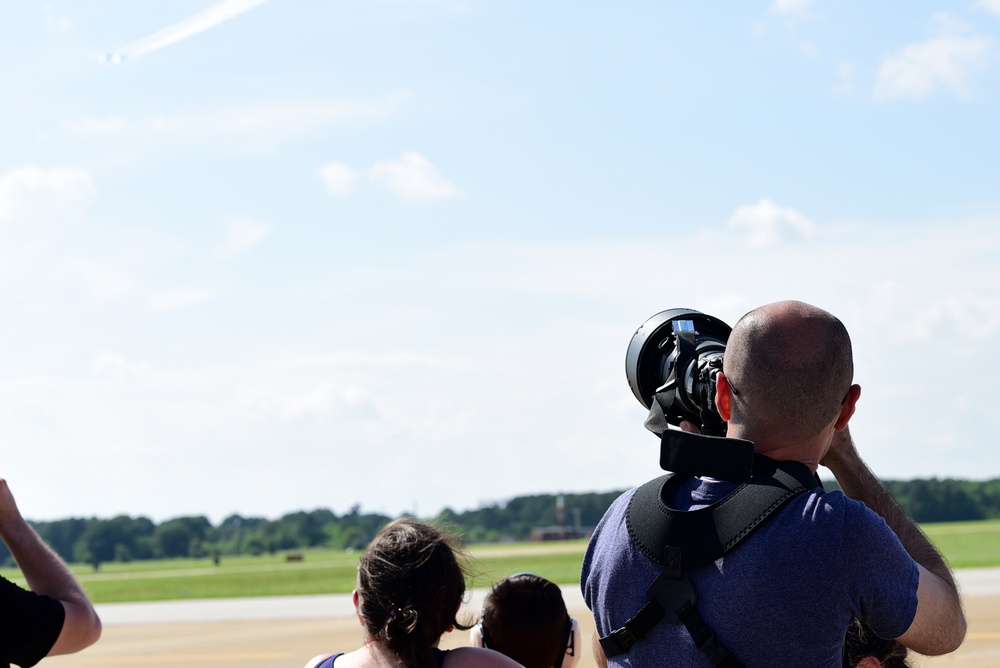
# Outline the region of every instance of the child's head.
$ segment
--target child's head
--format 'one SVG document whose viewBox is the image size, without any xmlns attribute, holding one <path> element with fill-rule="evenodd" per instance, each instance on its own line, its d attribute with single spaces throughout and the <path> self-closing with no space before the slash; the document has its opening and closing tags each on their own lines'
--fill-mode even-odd
<svg viewBox="0 0 1000 668">
<path fill-rule="evenodd" d="M 572 668 L 579 657 L 579 630 L 577 622 L 569 616 L 559 586 L 532 573 L 520 573 L 501 580 L 495 585 L 486 599 L 480 623 L 472 632 L 473 644 L 490 648 L 506 655 L 527 668 Z"/>
<path fill-rule="evenodd" d="M 855 619 L 847 631 L 845 642 L 845 654 L 844 665 L 848 668 L 909 668 L 910 664 L 907 661 L 908 652 L 905 646 L 894 640 L 881 639 L 868 625 Z"/>
<path fill-rule="evenodd" d="M 410 666 L 434 665 L 431 650 L 443 633 L 452 627 L 468 629 L 455 619 L 465 591 L 465 574 L 457 559 L 450 537 L 436 527 L 413 519 L 403 518 L 390 523 L 373 539 L 359 562 L 357 598 L 358 612 L 370 639 L 381 642 Z"/>
</svg>

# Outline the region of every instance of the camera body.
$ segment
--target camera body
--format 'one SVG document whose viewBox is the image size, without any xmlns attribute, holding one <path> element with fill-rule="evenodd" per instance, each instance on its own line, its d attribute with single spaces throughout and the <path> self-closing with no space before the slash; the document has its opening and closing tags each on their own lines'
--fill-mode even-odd
<svg viewBox="0 0 1000 668">
<path fill-rule="evenodd" d="M 715 405 L 716 379 L 722 368 L 723 358 L 731 327 L 721 320 L 692 309 L 676 308 L 659 312 L 645 321 L 633 335 L 626 354 L 626 375 L 633 393 L 644 407 L 651 409 L 657 404 L 667 423 L 676 426 L 686 420 L 699 425 L 703 434 L 724 437 L 727 428 Z"/>
</svg>

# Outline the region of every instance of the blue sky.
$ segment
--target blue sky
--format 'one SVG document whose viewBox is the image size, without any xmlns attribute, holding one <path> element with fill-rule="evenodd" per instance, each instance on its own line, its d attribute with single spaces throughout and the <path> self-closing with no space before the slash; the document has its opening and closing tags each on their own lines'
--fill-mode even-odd
<svg viewBox="0 0 1000 668">
<path fill-rule="evenodd" d="M 722 12 L 685 3 L 483 2 L 472 0 L 244 0 L 143 2 L 18 2 L 0 24 L 0 126 L 0 467 L 28 517 L 206 514 L 216 522 L 231 513 L 269 516 L 318 507 L 432 515 L 445 505 L 460 510 L 522 494 L 620 489 L 656 475 L 657 441 L 640 426 L 646 413 L 628 391 L 623 364 L 629 337 L 646 318 L 665 308 L 689 306 L 732 323 L 749 308 L 785 297 L 810 301 L 839 315 L 853 334 L 862 399 L 852 426 L 863 455 L 882 477 L 951 476 L 978 479 L 1000 476 L 997 411 L 991 408 L 1000 320 L 1000 2 L 879 4 L 809 0 L 745 3 Z"/>
</svg>

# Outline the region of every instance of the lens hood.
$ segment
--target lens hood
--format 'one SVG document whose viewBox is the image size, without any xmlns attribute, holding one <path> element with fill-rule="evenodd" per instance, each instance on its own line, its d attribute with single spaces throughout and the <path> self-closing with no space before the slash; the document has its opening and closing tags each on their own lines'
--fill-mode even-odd
<svg viewBox="0 0 1000 668">
<path fill-rule="evenodd" d="M 721 320 L 692 309 L 676 308 L 659 312 L 645 321 L 634 334 L 628 346 L 626 357 L 626 376 L 634 395 L 645 408 L 649 409 L 658 388 L 665 383 L 670 372 L 670 360 L 675 348 L 674 321 L 686 321 L 680 327 L 693 329 L 702 338 L 716 339 L 723 342 L 727 341 L 732 328 Z"/>
</svg>

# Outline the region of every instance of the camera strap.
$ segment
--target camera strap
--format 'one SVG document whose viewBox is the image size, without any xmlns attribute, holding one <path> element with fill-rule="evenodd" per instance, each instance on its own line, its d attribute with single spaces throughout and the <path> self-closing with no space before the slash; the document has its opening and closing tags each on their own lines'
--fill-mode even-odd
<svg viewBox="0 0 1000 668">
<path fill-rule="evenodd" d="M 795 496 L 821 485 L 806 466 L 798 462 L 779 462 L 760 455 L 753 455 L 754 476 L 718 502 L 698 510 L 682 511 L 670 508 L 664 500 L 670 497 L 668 487 L 683 478 L 668 474 L 650 481 L 638 488 L 629 503 L 627 511 L 627 527 L 632 542 L 646 556 L 660 565 L 663 570 L 646 591 L 647 603 L 622 627 L 599 640 L 606 657 L 625 653 L 662 621 L 684 624 L 700 650 L 706 653 L 717 668 L 743 668 L 741 663 L 720 645 L 713 630 L 705 623 L 696 609 L 697 595 L 686 575 L 686 571 L 715 561 L 739 545 Z"/>
</svg>

